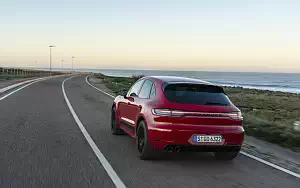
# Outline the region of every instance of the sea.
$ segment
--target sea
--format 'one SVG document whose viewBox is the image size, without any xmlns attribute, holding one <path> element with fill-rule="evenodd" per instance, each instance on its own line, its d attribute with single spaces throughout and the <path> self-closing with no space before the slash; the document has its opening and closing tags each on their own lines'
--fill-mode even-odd
<svg viewBox="0 0 300 188">
<path fill-rule="evenodd" d="M 213 83 L 218 85 L 225 86 L 240 87 L 252 89 L 275 91 L 300 94 L 300 73 L 277 73 L 255 72 L 224 72 L 202 71 L 177 71 L 155 70 L 132 70 L 110 69 L 75 69 L 75 71 L 83 72 L 87 72 L 100 73 L 110 76 L 123 77 L 130 77 L 134 75 L 157 76 L 178 76 L 199 79 Z M 61 70 L 55 68 L 52 70 Z"/>
<path fill-rule="evenodd" d="M 80 71 L 89 72 L 100 72 L 104 74 L 109 76 L 126 77 L 130 77 L 133 75 L 158 76 L 179 76 L 183 77 L 194 78 L 204 80 L 218 85 L 225 86 L 241 87 L 245 88 L 265 90 L 286 92 L 291 93 L 295 93 L 300 94 L 300 73 L 269 73 L 247 72 L 220 72 L 198 71 L 170 71 L 148 70 L 127 70 L 105 69 L 85 69 Z"/>
</svg>

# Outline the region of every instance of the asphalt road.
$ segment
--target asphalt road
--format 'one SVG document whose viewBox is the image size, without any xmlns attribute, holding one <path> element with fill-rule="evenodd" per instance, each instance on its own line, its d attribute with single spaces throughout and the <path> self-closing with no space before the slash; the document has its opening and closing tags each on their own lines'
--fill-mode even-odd
<svg viewBox="0 0 300 188">
<path fill-rule="evenodd" d="M 113 182 L 89 145 L 74 119 L 67 105 L 62 92 L 62 82 L 68 77 L 61 77 L 35 83 L 0 101 L 0 187 L 11 187 L 15 188 L 22 187 L 81 187 L 115 187 Z M 134 142 L 129 136 L 115 136 L 110 134 L 110 110 L 112 102 L 111 98 L 88 85 L 85 81 L 85 76 L 81 75 L 68 80 L 65 84 L 66 94 L 78 117 L 96 144 L 124 184 L 129 188 L 166 187 L 178 188 L 215 187 L 219 188 L 232 187 L 262 187 L 266 188 L 280 187 L 295 188 L 300 186 L 300 179 L 299 179 L 242 155 L 233 161 L 229 162 L 216 161 L 209 153 L 165 155 L 160 160 L 150 161 L 142 161 L 137 156 Z"/>
</svg>

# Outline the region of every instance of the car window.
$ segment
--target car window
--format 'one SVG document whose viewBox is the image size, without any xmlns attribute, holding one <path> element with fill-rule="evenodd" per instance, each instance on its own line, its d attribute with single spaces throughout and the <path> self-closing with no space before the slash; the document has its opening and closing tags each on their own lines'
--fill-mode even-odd
<svg viewBox="0 0 300 188">
<path fill-rule="evenodd" d="M 131 96 L 134 92 L 137 96 L 139 92 L 141 87 L 145 80 L 141 80 L 137 82 L 131 87 L 131 88 L 127 95 L 127 96 Z"/>
<path fill-rule="evenodd" d="M 151 89 L 149 98 L 151 99 L 155 97 L 156 93 L 155 85 L 153 84 L 152 83 L 152 88 Z"/>
<path fill-rule="evenodd" d="M 143 85 L 141 90 L 138 96 L 140 97 L 138 98 L 142 98 L 146 99 L 149 98 L 150 92 L 153 84 L 152 81 L 148 80 L 146 80 Z"/>
<path fill-rule="evenodd" d="M 211 105 L 218 105 L 227 106 L 231 104 L 230 101 L 223 91 L 223 89 L 217 86 L 206 85 L 184 84 L 170 84 L 165 88 L 164 93 L 168 101 L 184 104 L 190 104 Z"/>
</svg>

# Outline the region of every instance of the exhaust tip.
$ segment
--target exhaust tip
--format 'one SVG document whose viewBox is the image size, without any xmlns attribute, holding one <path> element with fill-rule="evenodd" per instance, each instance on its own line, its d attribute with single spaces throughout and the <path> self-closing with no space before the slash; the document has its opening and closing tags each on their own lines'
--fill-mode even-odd
<svg viewBox="0 0 300 188">
<path fill-rule="evenodd" d="M 175 152 L 180 152 L 181 149 L 180 146 L 175 146 L 175 150 L 174 148 Z"/>
<path fill-rule="evenodd" d="M 167 146 L 165 149 L 166 152 L 173 152 L 174 150 L 173 146 Z"/>
</svg>

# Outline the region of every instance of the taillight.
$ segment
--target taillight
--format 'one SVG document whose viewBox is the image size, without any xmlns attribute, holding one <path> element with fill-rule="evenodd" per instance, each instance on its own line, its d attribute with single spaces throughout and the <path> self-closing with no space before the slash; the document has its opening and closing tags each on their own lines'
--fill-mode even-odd
<svg viewBox="0 0 300 188">
<path fill-rule="evenodd" d="M 238 120 L 243 120 L 242 113 L 240 112 L 231 112 L 233 113 L 229 113 L 228 116 L 233 119 Z"/>
<path fill-rule="evenodd" d="M 241 112 L 222 113 L 218 113 L 202 112 L 194 112 L 177 110 L 169 109 L 165 109 L 156 108 L 152 109 L 152 114 L 158 116 L 163 116 L 176 117 L 191 116 L 195 116 L 212 117 L 228 117 L 232 119 L 239 120 L 243 120 L 243 118 Z"/>
<path fill-rule="evenodd" d="M 180 117 L 184 116 L 184 112 L 182 111 L 175 110 L 165 109 L 160 109 L 155 108 L 151 110 L 153 111 L 151 112 L 155 115 L 160 116 L 169 116 L 176 117 Z"/>
</svg>

